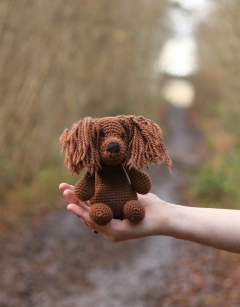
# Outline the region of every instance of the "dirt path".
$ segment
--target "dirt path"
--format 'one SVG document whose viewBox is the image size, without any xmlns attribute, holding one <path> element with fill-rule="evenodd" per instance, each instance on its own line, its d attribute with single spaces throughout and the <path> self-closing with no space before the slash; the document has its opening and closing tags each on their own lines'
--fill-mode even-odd
<svg viewBox="0 0 240 307">
<path fill-rule="evenodd" d="M 114 307 L 123 306 L 140 307 L 144 306 L 153 307 L 162 306 L 169 284 L 168 276 L 172 269 L 177 263 L 177 259 L 182 243 L 172 238 L 164 237 L 154 237 L 115 244 L 107 241 L 99 235 L 95 235 L 65 209 L 49 214 L 40 225 L 22 228 L 11 240 L 0 241 L 0 307 L 70 307 Z M 170 107 L 167 117 L 171 138 L 169 142 L 169 150 L 174 162 L 173 175 L 169 174 L 164 165 L 159 168 L 152 168 L 151 175 L 153 182 L 153 192 L 163 199 L 180 205 L 181 201 L 178 191 L 185 184 L 186 178 L 183 164 L 196 164 L 202 139 L 200 134 L 190 125 L 187 116 L 187 110 Z M 186 158 L 188 152 L 192 152 L 187 159 Z"/>
</svg>

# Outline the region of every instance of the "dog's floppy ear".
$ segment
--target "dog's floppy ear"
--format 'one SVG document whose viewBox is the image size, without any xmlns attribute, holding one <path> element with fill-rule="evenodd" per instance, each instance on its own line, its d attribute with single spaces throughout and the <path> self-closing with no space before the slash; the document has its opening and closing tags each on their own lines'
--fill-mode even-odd
<svg viewBox="0 0 240 307">
<path fill-rule="evenodd" d="M 65 129 L 60 138 L 62 145 L 62 153 L 66 150 L 64 164 L 70 172 L 79 174 L 85 166 L 91 174 L 97 169 L 100 168 L 100 161 L 98 151 L 99 136 L 98 121 L 97 119 L 92 119 L 91 117 L 87 117 L 75 124 L 73 126 L 71 130 Z"/>
<path fill-rule="evenodd" d="M 165 160 L 168 168 L 170 171 L 171 164 L 171 160 L 167 154 L 167 150 L 163 141 L 161 137 L 161 130 L 159 126 L 152 121 L 141 116 L 117 116 L 118 119 L 124 127 L 128 134 L 129 144 L 127 153 L 126 158 L 124 163 L 127 168 L 131 168 L 135 165 L 139 170 L 143 170 L 144 164 L 148 169 L 148 163 L 154 162 L 157 165 Z"/>
</svg>

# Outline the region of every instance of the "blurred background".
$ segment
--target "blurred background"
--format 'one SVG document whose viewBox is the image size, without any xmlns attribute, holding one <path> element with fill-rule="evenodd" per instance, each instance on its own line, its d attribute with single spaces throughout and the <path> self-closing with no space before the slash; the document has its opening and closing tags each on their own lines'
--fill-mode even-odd
<svg viewBox="0 0 240 307">
<path fill-rule="evenodd" d="M 153 191 L 165 200 L 192 205 L 240 209 L 239 139 L 240 93 L 240 2 L 231 0 L 133 0 L 129 1 L 91 0 L 40 0 L 1 0 L 0 5 L 0 169 L 0 201 L 1 205 L 0 226 L 2 272 L 0 298 L 0 306 L 19 306 L 19 302 L 24 306 L 97 306 L 203 306 L 203 302 L 209 306 L 240 306 L 239 284 L 240 270 L 235 269 L 240 263 L 238 256 L 185 242 L 167 241 L 136 241 L 115 245 L 91 234 L 80 226 L 65 210 L 66 205 L 58 188 L 60 182 L 76 183 L 78 176 L 71 176 L 63 166 L 59 137 L 64 129 L 85 116 L 98 117 L 122 114 L 142 115 L 159 123 L 173 161 L 173 174 L 165 189 Z M 127 294 L 120 274 L 118 290 L 113 289 L 111 299 L 107 290 L 115 281 L 113 276 L 118 269 L 118 264 L 137 257 L 148 249 L 157 252 L 146 256 L 133 273 L 139 278 L 130 281 L 129 290 L 139 287 L 145 296 Z M 171 259 L 171 267 L 167 260 L 162 261 L 161 268 L 154 262 L 158 257 L 157 243 L 166 252 L 161 259 Z M 104 282 L 103 276 L 107 276 L 106 288 L 98 289 L 90 278 Z M 164 183 L 163 177 L 153 170 L 153 180 Z M 93 262 L 95 270 L 90 277 L 85 271 Z M 103 249 L 103 256 L 96 261 L 98 249 Z M 142 288 L 147 279 L 153 290 Z M 107 267 L 116 256 L 115 266 Z M 165 175 L 164 165 L 159 172 Z M 122 300 L 121 293 L 127 298 L 127 302 Z M 124 267 L 122 272 L 128 272 L 130 268 Z M 97 291 L 94 299 L 93 288 Z M 154 287 L 149 280 L 155 281 Z"/>
</svg>

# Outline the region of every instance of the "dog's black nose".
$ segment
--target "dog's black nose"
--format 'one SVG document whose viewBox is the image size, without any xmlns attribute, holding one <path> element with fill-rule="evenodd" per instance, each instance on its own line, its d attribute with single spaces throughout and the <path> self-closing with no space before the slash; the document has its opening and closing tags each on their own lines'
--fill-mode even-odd
<svg viewBox="0 0 240 307">
<path fill-rule="evenodd" d="M 114 153 L 118 153 L 120 151 L 120 147 L 118 143 L 116 142 L 110 142 L 107 146 L 107 148 L 106 148 L 108 152 Z"/>
</svg>

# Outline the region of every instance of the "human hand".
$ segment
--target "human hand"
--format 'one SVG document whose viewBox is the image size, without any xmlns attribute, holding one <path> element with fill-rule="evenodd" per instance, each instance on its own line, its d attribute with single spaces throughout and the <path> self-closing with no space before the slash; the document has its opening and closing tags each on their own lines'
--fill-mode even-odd
<svg viewBox="0 0 240 307">
<path fill-rule="evenodd" d="M 160 199 L 155 195 L 151 193 L 144 195 L 138 195 L 138 199 L 145 208 L 145 217 L 140 223 L 134 223 L 126 219 L 122 220 L 112 219 L 111 222 L 104 226 L 100 226 L 96 224 L 90 219 L 88 211 L 91 203 L 78 200 L 74 193 L 74 187 L 66 183 L 61 183 L 59 188 L 69 203 L 68 210 L 80 218 L 80 220 L 95 231 L 100 233 L 107 239 L 115 242 L 155 235 L 171 235 L 171 212 L 174 205 L 166 202 Z"/>
</svg>

